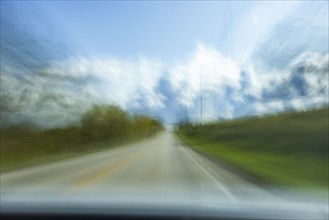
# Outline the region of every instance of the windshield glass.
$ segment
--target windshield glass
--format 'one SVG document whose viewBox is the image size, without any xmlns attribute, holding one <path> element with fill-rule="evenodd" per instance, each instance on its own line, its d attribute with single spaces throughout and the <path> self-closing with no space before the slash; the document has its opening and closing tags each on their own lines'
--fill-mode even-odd
<svg viewBox="0 0 329 220">
<path fill-rule="evenodd" d="M 58 206 L 68 203 L 78 211 L 86 204 L 127 211 L 132 207 L 139 207 L 133 210 L 166 210 L 188 210 L 190 214 L 208 215 L 199 210 L 216 210 L 216 214 L 231 212 L 242 216 L 243 210 L 273 218 L 292 213 L 311 218 L 318 214 L 328 219 L 328 52 L 328 1 L 144 1 L 1 1 L 1 86 L 0 90 L 1 172 L 1 211 L 18 211 L 31 204 Z"/>
</svg>

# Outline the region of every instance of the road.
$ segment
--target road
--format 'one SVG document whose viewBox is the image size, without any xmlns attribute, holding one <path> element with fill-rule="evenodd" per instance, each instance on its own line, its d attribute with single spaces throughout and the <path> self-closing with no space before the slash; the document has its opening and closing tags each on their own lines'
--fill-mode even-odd
<svg viewBox="0 0 329 220">
<path fill-rule="evenodd" d="M 295 217 L 292 219 L 327 219 L 328 213 L 328 199 L 318 201 L 308 198 L 303 202 L 299 196 L 288 202 L 286 196 L 279 196 L 250 183 L 236 175 L 213 163 L 206 158 L 181 144 L 171 132 L 164 132 L 152 138 L 136 143 L 100 152 L 90 154 L 44 165 L 1 174 L 0 178 L 1 190 L 0 212 L 4 210 L 15 213 L 20 210 L 24 212 L 36 212 L 55 213 L 72 212 L 101 213 L 105 212 L 127 214 L 145 213 L 159 215 L 197 216 L 210 216 L 246 217 L 264 219 L 285 219 Z"/>
<path fill-rule="evenodd" d="M 215 197 L 233 203 L 238 199 L 262 196 L 268 193 L 260 188 L 247 182 L 243 179 L 212 163 L 207 159 L 181 144 L 171 132 L 164 132 L 152 138 L 130 145 L 109 150 L 86 155 L 42 166 L 1 174 L 1 197 L 16 195 L 31 195 L 35 196 L 42 195 L 60 196 L 75 195 L 109 196 L 113 198 L 124 197 L 135 198 L 146 197 L 169 198 L 176 197 L 190 199 L 207 199 L 207 197 Z"/>
</svg>

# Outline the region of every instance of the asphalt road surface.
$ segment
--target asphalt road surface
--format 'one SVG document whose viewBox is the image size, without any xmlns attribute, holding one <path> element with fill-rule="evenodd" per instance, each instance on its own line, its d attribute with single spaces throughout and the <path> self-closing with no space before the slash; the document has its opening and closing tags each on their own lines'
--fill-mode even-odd
<svg viewBox="0 0 329 220">
<path fill-rule="evenodd" d="M 175 214 L 182 216 L 213 216 L 246 217 L 264 219 L 328 219 L 328 199 L 317 201 L 308 197 L 304 202 L 299 195 L 291 202 L 286 199 L 292 197 L 286 193 L 274 193 L 257 186 L 213 163 L 203 156 L 184 146 L 169 132 L 164 132 L 152 138 L 133 144 L 69 159 L 40 166 L 5 173 L 1 174 L 1 201 L 0 211 L 13 212 L 52 213 L 74 212 L 99 213 L 105 212 L 130 214 L 142 213 L 166 215 Z"/>
<path fill-rule="evenodd" d="M 232 204 L 237 200 L 253 198 L 267 194 L 264 190 L 254 185 L 216 165 L 179 142 L 171 132 L 164 132 L 152 138 L 126 146 L 82 156 L 54 163 L 7 173 L 1 175 L 1 194 L 3 198 L 9 195 L 48 195 L 52 196 L 79 195 L 108 196 L 117 198 L 127 196 L 131 198 L 137 198 L 150 196 L 164 199 L 174 197 L 203 200 L 215 196 Z"/>
</svg>

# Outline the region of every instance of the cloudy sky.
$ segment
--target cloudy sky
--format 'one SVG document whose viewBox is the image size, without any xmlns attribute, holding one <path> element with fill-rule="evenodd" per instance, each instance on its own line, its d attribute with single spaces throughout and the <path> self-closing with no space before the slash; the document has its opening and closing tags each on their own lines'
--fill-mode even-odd
<svg viewBox="0 0 329 220">
<path fill-rule="evenodd" d="M 21 2 L 17 1 L 12 3 L 1 2 L 1 126 L 15 123 L 30 122 L 49 127 L 59 126 L 78 121 L 80 116 L 94 104 L 116 104 L 131 112 L 147 113 L 160 118 L 167 124 L 175 123 L 181 111 L 187 112 L 190 118 L 196 121 L 202 121 L 278 112 L 289 109 L 304 110 L 328 104 L 328 1 L 287 1 L 181 2 L 149 2 L 35 1 Z"/>
</svg>

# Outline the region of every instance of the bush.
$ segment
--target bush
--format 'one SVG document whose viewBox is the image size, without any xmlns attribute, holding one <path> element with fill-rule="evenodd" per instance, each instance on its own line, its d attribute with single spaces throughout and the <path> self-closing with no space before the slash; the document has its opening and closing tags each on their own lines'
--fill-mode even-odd
<svg viewBox="0 0 329 220">
<path fill-rule="evenodd" d="M 86 112 L 82 117 L 81 124 L 81 133 L 84 138 L 89 141 L 102 140 L 117 138 L 123 137 L 128 135 L 131 122 L 129 114 L 120 108 L 116 106 L 100 106 L 98 105 L 93 107 L 90 111 Z"/>
<path fill-rule="evenodd" d="M 135 115 L 133 118 L 133 124 L 132 128 L 133 130 L 132 132 L 137 135 L 144 135 L 148 136 L 151 135 L 160 130 L 163 129 L 161 122 L 150 117 L 143 115 Z"/>
</svg>

